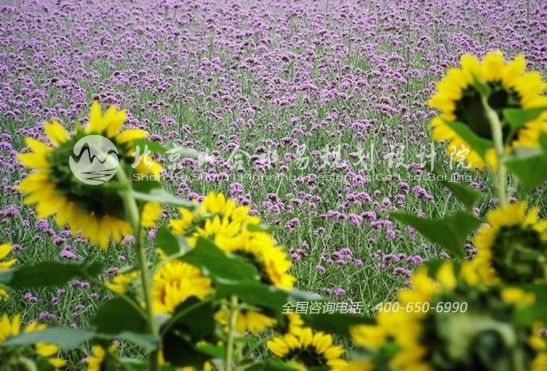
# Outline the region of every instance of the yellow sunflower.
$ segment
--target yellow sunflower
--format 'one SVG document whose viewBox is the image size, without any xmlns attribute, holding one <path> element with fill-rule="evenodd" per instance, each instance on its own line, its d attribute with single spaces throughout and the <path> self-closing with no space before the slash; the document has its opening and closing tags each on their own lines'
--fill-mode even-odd
<svg viewBox="0 0 547 371">
<path fill-rule="evenodd" d="M 530 367 L 530 371 L 544 371 L 547 364 L 547 345 L 545 339 L 545 337 L 541 335 L 541 333 L 543 326 L 541 322 L 536 322 L 532 327 L 531 335 L 528 340 L 530 347 L 535 351 L 536 355 L 532 361 Z"/>
<path fill-rule="evenodd" d="M 280 247 L 275 245 L 275 241 L 272 236 L 264 232 L 245 230 L 234 236 L 228 237 L 225 235 L 217 235 L 214 239 L 218 247 L 229 253 L 241 256 L 256 268 L 263 283 L 285 289 L 289 289 L 293 287 L 296 278 L 287 272 L 291 265 L 284 250 Z M 238 314 L 238 331 L 241 333 L 248 331 L 254 333 L 260 332 L 274 325 L 277 321 L 257 311 L 249 310 Z M 221 311 L 217 318 L 218 319 L 224 318 L 225 313 Z"/>
<path fill-rule="evenodd" d="M 253 216 L 249 214 L 251 208 L 247 206 L 240 206 L 232 199 L 227 198 L 221 193 L 210 192 L 204 199 L 201 205 L 200 212 L 205 213 L 218 214 L 225 217 L 229 217 L 233 221 L 242 223 L 247 225 L 252 224 L 256 225 L 260 223 L 260 218 L 257 216 Z"/>
<path fill-rule="evenodd" d="M 283 289 L 289 289 L 293 288 L 296 278 L 288 272 L 291 266 L 291 263 L 285 251 L 282 247 L 277 245 L 274 239 L 270 234 L 260 231 L 249 231 L 245 230 L 233 237 L 228 237 L 221 235 L 215 236 L 214 240 L 218 247 L 227 252 L 244 257 L 257 268 L 259 274 L 263 282 Z"/>
<path fill-rule="evenodd" d="M 91 350 L 91 354 L 85 358 L 85 362 L 87 363 L 88 367 L 88 371 L 100 371 L 103 363 L 106 358 L 107 352 L 103 347 L 99 345 L 94 345 Z"/>
<path fill-rule="evenodd" d="M 282 334 L 292 333 L 294 334 L 300 331 L 304 328 L 304 322 L 302 318 L 299 314 L 292 313 L 284 314 L 285 322 L 281 325 L 277 326 L 276 331 Z"/>
<path fill-rule="evenodd" d="M 452 292 L 457 285 L 458 280 L 452 262 L 444 262 L 438 269 L 434 278 L 429 276 L 427 267 L 423 266 L 413 273 L 410 279 L 410 287 L 402 289 L 398 292 L 400 307 L 386 311 L 382 309 L 376 314 L 376 323 L 371 325 L 358 325 L 350 328 L 350 333 L 355 344 L 377 353 L 392 341 L 396 346 L 397 351 L 391 355 L 388 361 L 389 365 L 392 369 L 407 370 L 433 370 L 432 366 L 427 362 L 428 350 L 420 341 L 424 330 L 423 320 L 432 314 L 427 311 L 406 310 L 416 303 L 430 303 L 436 297 L 444 292 Z M 368 360 L 354 362 L 353 365 L 365 370 L 375 369 L 374 363 Z"/>
<path fill-rule="evenodd" d="M 88 367 L 87 370 L 90 371 L 100 371 L 104 369 L 104 363 L 107 358 L 108 354 L 114 353 L 118 347 L 114 344 L 113 344 L 107 349 L 100 345 L 96 345 L 92 346 L 91 350 L 91 354 L 84 359 Z"/>
<path fill-rule="evenodd" d="M 107 288 L 116 293 L 125 293 L 130 285 L 134 282 L 139 279 L 140 275 L 140 271 L 132 271 L 130 272 L 118 273 L 108 282 L 106 284 Z"/>
<path fill-rule="evenodd" d="M 463 123 L 476 135 L 485 139 L 492 140 L 492 135 L 489 122 L 481 99 L 481 95 L 474 82 L 478 80 L 488 86 L 491 92 L 487 100 L 488 104 L 497 114 L 502 124 L 502 133 L 507 152 L 516 147 L 538 148 L 541 133 L 547 132 L 547 111 L 515 132 L 505 120 L 501 111 L 507 108 L 533 108 L 547 105 L 547 97 L 543 95 L 547 85 L 538 71 L 526 72 L 526 64 L 524 56 L 520 54 L 514 59 L 505 64 L 502 52 L 497 50 L 487 53 L 482 62 L 472 55 L 466 54 L 461 57 L 461 68 L 449 68 L 446 75 L 437 85 L 436 93 L 430 98 L 429 105 L 441 112 L 431 121 L 432 136 L 435 141 L 448 141 L 447 151 L 450 155 L 462 158 L 472 167 L 478 170 L 483 170 L 486 164 L 495 169 L 497 165 L 493 145 L 483 158 L 460 136 L 447 124 L 456 121 Z"/>
<path fill-rule="evenodd" d="M 3 243 L 5 244 L 0 244 L 0 272 L 6 270 L 7 270 L 13 266 L 16 262 L 15 258 L 3 261 L 8 255 L 11 251 L 13 247 L 11 243 Z M 7 297 L 7 292 L 4 288 L 0 287 L 0 299 Z"/>
<path fill-rule="evenodd" d="M 546 269 L 545 257 L 547 253 L 547 220 L 538 220 L 539 208 L 528 208 L 526 202 L 516 202 L 487 212 L 487 224 L 481 226 L 473 242 L 479 251 L 471 263 L 483 281 L 488 284 L 494 283 L 501 279 L 505 282 L 514 283 L 536 281 L 544 281 Z"/>
<path fill-rule="evenodd" d="M 178 235 L 190 237 L 189 242 L 190 246 L 194 246 L 198 236 L 213 237 L 217 235 L 224 235 L 231 236 L 250 225 L 256 225 L 260 224 L 260 217 L 249 215 L 250 209 L 248 206 L 239 206 L 233 199 L 228 199 L 221 193 L 209 192 L 199 207 L 192 211 L 184 208 L 179 208 L 180 218 L 171 220 L 170 224 L 174 232 Z M 190 227 L 198 227 L 198 231 Z"/>
<path fill-rule="evenodd" d="M 178 209 L 182 218 L 169 221 L 173 231 L 176 235 L 187 236 L 189 245 L 194 247 L 198 237 L 206 237 L 212 240 L 218 247 L 226 252 L 242 256 L 249 259 L 256 267 L 265 282 L 280 288 L 289 289 L 294 286 L 295 277 L 288 273 L 291 263 L 283 247 L 277 244 L 274 238 L 268 233 L 251 228 L 259 225 L 260 217 L 249 215 L 250 208 L 246 206 L 238 206 L 234 200 L 227 199 L 221 194 L 209 193 L 204 199 L 200 207 L 193 211 L 182 208 Z"/>
<path fill-rule="evenodd" d="M 310 328 L 304 328 L 295 333 L 288 333 L 284 335 L 275 336 L 267 342 L 267 347 L 272 354 L 285 361 L 302 369 L 317 367 L 326 367 L 330 370 L 341 370 L 345 368 L 347 363 L 341 358 L 344 352 L 343 346 L 334 345 L 332 336 L 321 332 L 315 332 Z"/>
<path fill-rule="evenodd" d="M 26 333 L 42 330 L 46 328 L 46 324 L 40 324 L 36 322 L 30 322 L 22 331 L 21 326 L 21 318 L 20 314 L 16 314 L 11 320 L 8 315 L 4 313 L 0 319 L 0 345 L 9 338 L 20 334 L 21 332 Z M 64 366 L 66 361 L 56 356 L 59 351 L 59 347 L 57 345 L 48 343 L 39 342 L 34 345 L 34 347 L 36 354 L 42 357 L 47 358 L 50 364 L 57 370 Z"/>
<path fill-rule="evenodd" d="M 169 221 L 173 232 L 177 235 L 186 237 L 190 247 L 195 247 L 198 237 L 205 237 L 211 240 L 224 252 L 240 256 L 255 266 L 263 282 L 284 289 L 289 289 L 294 286 L 295 278 L 289 272 L 291 263 L 283 247 L 278 245 L 275 240 L 270 234 L 259 230 L 260 218 L 251 214 L 249 206 L 240 206 L 234 200 L 227 198 L 222 193 L 208 193 L 201 204 L 193 210 L 179 208 L 180 218 Z M 276 320 L 259 311 L 247 310 L 241 312 L 238 318 L 238 331 L 242 333 L 247 331 L 257 333 L 275 324 Z M 221 309 L 216 316 L 217 320 L 222 323 L 226 315 Z"/>
<path fill-rule="evenodd" d="M 191 297 L 195 297 L 201 300 L 211 293 L 213 289 L 211 280 L 203 275 L 200 269 L 182 261 L 174 260 L 163 264 L 154 275 L 152 284 L 153 308 L 155 313 L 172 313 L 175 308 L 186 300 Z"/>
<path fill-rule="evenodd" d="M 402 306 L 413 303 L 422 303 L 431 301 L 434 295 L 438 294 L 442 291 L 451 291 L 457 286 L 457 279 L 453 269 L 453 264 L 450 262 L 444 262 L 439 268 L 436 274 L 435 278 L 430 277 L 426 266 L 423 266 L 417 269 L 417 271 L 413 273 L 410 279 L 411 287 L 399 290 L 398 294 L 398 298 Z M 413 313 L 417 316 L 422 316 L 426 314 L 425 312 L 418 312 Z"/>
<path fill-rule="evenodd" d="M 536 299 L 535 293 L 527 292 L 519 288 L 513 287 L 506 287 L 501 290 L 500 295 L 503 301 L 507 303 L 512 304 L 518 307 L 525 307 L 534 303 Z"/>
<path fill-rule="evenodd" d="M 469 264 L 461 264 L 459 271 L 455 271 L 452 262 L 444 262 L 437 270 L 435 277 L 428 276 L 426 268 L 420 269 L 411 276 L 412 287 L 399 292 L 399 307 L 393 306 L 385 312 L 384 307 L 376 314 L 376 323 L 351 326 L 350 331 L 353 342 L 367 350 L 368 358 L 353 361 L 348 369 L 363 370 L 388 369 L 409 371 L 420 370 L 428 371 L 436 369 L 440 366 L 452 369 L 467 369 L 484 368 L 485 360 L 478 360 L 474 354 L 478 350 L 473 344 L 484 335 L 485 328 L 499 329 L 500 325 L 510 333 L 516 334 L 523 330 L 532 334 L 528 339 L 519 337 L 517 347 L 529 347 L 524 342 L 528 342 L 533 351 L 530 360 L 523 359 L 524 362 L 532 362 L 531 368 L 536 369 L 543 360 L 542 349 L 544 342 L 539 336 L 539 327 L 535 329 L 522 329 L 517 322 L 512 323 L 513 318 L 498 322 L 498 313 L 506 313 L 508 307 L 525 307 L 534 303 L 536 295 L 511 286 L 501 289 L 475 285 L 481 281 Z M 464 310 L 447 310 L 445 303 L 467 303 Z M 411 304 L 420 304 L 425 302 L 430 303 L 427 309 L 415 310 Z M 509 305 L 500 307 L 500 299 Z"/>
<path fill-rule="evenodd" d="M 397 351 L 389 360 L 389 364 L 392 369 L 407 370 L 432 370 L 432 368 L 425 359 L 428 352 L 426 347 L 420 344 L 420 337 L 423 331 L 423 326 L 418 317 L 416 312 L 407 312 L 404 310 L 386 312 L 382 311 L 378 312 L 375 325 L 359 325 L 351 327 L 350 332 L 353 342 L 358 345 L 372 351 L 377 352 L 390 341 L 394 342 L 397 347 Z M 361 362 L 354 362 L 364 369 L 370 369 L 372 363 L 368 360 Z"/>
<path fill-rule="evenodd" d="M 108 139 L 115 147 L 120 165 L 132 165 L 134 173 L 147 174 L 158 177 L 162 169 L 160 165 L 156 163 L 146 154 L 140 155 L 136 153 L 133 141 L 147 137 L 148 133 L 140 129 L 131 129 L 120 131 L 126 117 L 125 111 L 110 107 L 103 113 L 99 102 L 94 102 L 91 107 L 88 124 L 84 129 L 77 125 L 72 136 L 58 121 L 46 122 L 44 129 L 50 144 L 28 137 L 24 139 L 31 153 L 19 153 L 18 158 L 22 164 L 34 171 L 23 179 L 17 188 L 26 195 L 24 202 L 28 204 L 36 204 L 37 217 L 42 219 L 54 214 L 58 226 L 68 224 L 73 234 L 80 232 L 85 237 L 102 248 L 107 248 L 110 238 L 117 243 L 124 236 L 133 232 L 130 224 L 126 221 L 123 203 L 117 190 L 100 184 L 89 184 L 79 180 L 72 170 L 70 163 L 75 145 L 84 137 L 97 136 Z M 160 204 L 145 204 L 141 218 L 143 226 L 151 226 L 161 212 Z M 109 150 L 107 157 L 114 158 Z"/>
<path fill-rule="evenodd" d="M 277 322 L 275 319 L 254 310 L 240 310 L 237 315 L 236 328 L 237 332 L 241 334 L 248 332 L 255 334 L 259 333 L 270 327 L 274 326 Z M 229 311 L 221 309 L 215 313 L 214 319 L 222 325 L 226 325 L 228 323 Z"/>
</svg>

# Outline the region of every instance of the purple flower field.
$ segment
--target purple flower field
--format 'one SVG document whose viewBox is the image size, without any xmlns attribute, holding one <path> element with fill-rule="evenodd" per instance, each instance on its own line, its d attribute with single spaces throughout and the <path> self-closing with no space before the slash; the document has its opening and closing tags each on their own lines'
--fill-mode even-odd
<svg viewBox="0 0 547 371">
<path fill-rule="evenodd" d="M 170 1 L 166 0 L 128 1 L 5 1 L 0 2 L 0 180 L 2 195 L 0 202 L 0 241 L 12 241 L 18 264 L 50 259 L 66 262 L 101 261 L 105 263 L 105 277 L 110 277 L 134 258 L 127 248 L 136 240 L 127 235 L 119 245 L 104 252 L 90 246 L 83 238 L 74 238 L 50 220 L 38 220 L 32 208 L 23 205 L 14 187 L 27 172 L 15 157 L 24 146 L 25 135 L 44 140 L 43 123 L 57 117 L 68 129 L 86 122 L 89 103 L 95 100 L 127 110 L 127 126 L 148 130 L 151 139 L 171 148 L 189 148 L 195 151 L 172 151 L 158 157 L 172 193 L 183 198 L 201 201 L 208 191 L 222 192 L 247 206 L 271 226 L 278 241 L 287 248 L 300 289 L 317 292 L 338 302 L 359 303 L 369 314 L 377 303 L 390 300 L 398 288 L 404 286 L 416 266 L 426 260 L 448 257 L 448 253 L 421 238 L 414 229 L 397 224 L 388 214 L 393 211 L 406 211 L 429 217 L 440 217 L 458 208 L 457 200 L 432 179 L 427 164 L 430 160 L 442 161 L 452 180 L 456 180 L 493 196 L 487 174 L 468 171 L 461 163 L 446 158 L 443 144 L 431 144 L 428 124 L 434 113 L 426 104 L 445 68 L 458 64 L 461 53 L 484 55 L 488 50 L 501 49 L 509 60 L 519 52 L 525 53 L 529 67 L 544 73 L 547 67 L 547 1 L 373 0 L 361 1 Z M 23 312 L 30 317 L 54 325 L 84 326 L 99 302 L 109 298 L 103 290 L 86 281 L 74 280 L 66 288 L 21 292 L 0 303 L 1 312 Z M 481 217 L 494 200 L 482 202 L 474 212 Z M 544 189 L 531 197 L 530 202 L 542 205 Z M 70 356 L 76 370 L 83 353 Z M 156 235 L 153 228 L 147 236 L 151 248 Z M 163 219 L 175 214 L 175 209 L 164 210 Z M 476 249 L 469 243 L 466 250 L 471 257 Z"/>
</svg>

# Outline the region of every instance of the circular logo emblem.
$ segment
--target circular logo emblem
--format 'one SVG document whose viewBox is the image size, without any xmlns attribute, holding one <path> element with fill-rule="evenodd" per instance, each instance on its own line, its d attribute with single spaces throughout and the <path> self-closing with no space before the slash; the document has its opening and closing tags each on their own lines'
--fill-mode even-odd
<svg viewBox="0 0 547 371">
<path fill-rule="evenodd" d="M 117 149 L 113 143 L 108 139 L 100 135 L 88 135 L 77 141 L 73 148 L 72 154 L 69 158 L 69 162 L 70 168 L 74 175 L 82 182 L 89 185 L 100 185 L 112 179 L 116 172 L 119 164 L 119 158 Z"/>
</svg>

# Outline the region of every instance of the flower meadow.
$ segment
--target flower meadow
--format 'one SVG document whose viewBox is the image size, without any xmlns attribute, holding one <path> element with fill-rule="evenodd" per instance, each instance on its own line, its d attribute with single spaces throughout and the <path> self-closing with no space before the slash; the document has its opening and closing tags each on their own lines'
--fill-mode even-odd
<svg viewBox="0 0 547 371">
<path fill-rule="evenodd" d="M 547 286 L 547 220 L 545 216 L 545 185 L 547 170 L 547 99 L 546 66 L 547 3 L 540 1 L 181 1 L 58 1 L 37 0 L 0 3 L 0 150 L 2 195 L 0 205 L 0 370 L 547 370 Z"/>
</svg>

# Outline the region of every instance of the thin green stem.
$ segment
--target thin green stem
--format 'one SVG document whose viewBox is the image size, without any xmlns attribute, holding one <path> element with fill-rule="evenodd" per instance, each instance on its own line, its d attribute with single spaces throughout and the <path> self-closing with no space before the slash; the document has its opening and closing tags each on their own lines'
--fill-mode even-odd
<svg viewBox="0 0 547 371">
<path fill-rule="evenodd" d="M 137 258 L 140 270 L 141 276 L 143 294 L 145 305 L 146 315 L 150 333 L 155 337 L 159 337 L 159 331 L 156 325 L 153 312 L 152 301 L 152 289 L 151 276 L 148 267 L 148 263 L 144 244 L 139 210 L 135 199 L 131 194 L 132 187 L 130 181 L 120 165 L 117 175 L 118 180 L 128 188 L 121 193 L 123 202 L 127 216 L 132 227 L 136 234 L 136 242 L 135 247 L 137 254 Z M 157 351 L 153 351 L 150 357 L 150 371 L 156 371 L 158 367 L 158 362 Z"/>
<path fill-rule="evenodd" d="M 243 359 L 243 344 L 240 342 L 239 342 L 235 344 L 235 354 L 234 359 L 237 366 Z"/>
<path fill-rule="evenodd" d="M 506 182 L 507 182 L 507 172 L 505 167 L 502 162 L 504 158 L 505 157 L 499 157 L 498 155 L 498 175 L 497 180 L 498 198 L 499 196 L 501 206 L 503 206 L 507 204 Z"/>
<path fill-rule="evenodd" d="M 503 138 L 502 125 L 497 114 L 490 106 L 488 102 L 487 97 L 483 95 L 481 99 L 483 107 L 484 108 L 489 121 L 495 149 L 497 166 L 496 179 L 496 187 L 499 201 L 502 206 L 507 204 L 507 171 L 504 164 L 505 154 Z"/>
<path fill-rule="evenodd" d="M 227 371 L 233 371 L 234 348 L 234 344 L 236 333 L 237 318 L 239 311 L 238 299 L 236 295 L 232 295 L 231 300 L 229 306 L 229 328 L 226 351 L 225 355 L 224 370 Z"/>
</svg>

